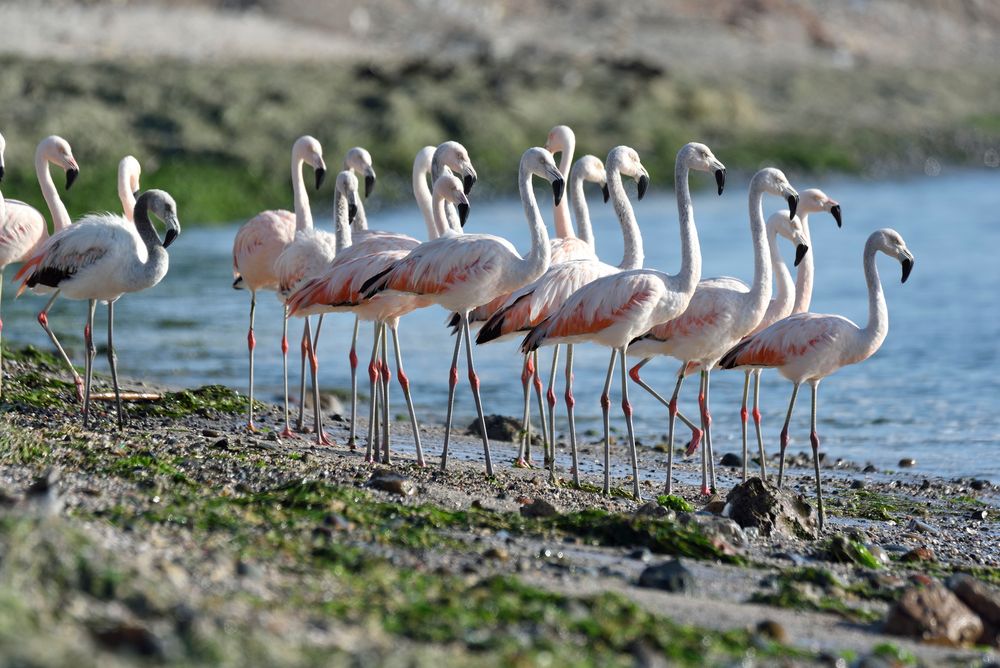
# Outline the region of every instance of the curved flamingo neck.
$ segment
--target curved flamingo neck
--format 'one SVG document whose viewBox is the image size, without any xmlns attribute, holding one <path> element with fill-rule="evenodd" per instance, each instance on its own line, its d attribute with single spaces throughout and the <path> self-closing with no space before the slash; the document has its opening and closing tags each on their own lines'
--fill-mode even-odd
<svg viewBox="0 0 1000 668">
<path fill-rule="evenodd" d="M 363 232 L 368 230 L 367 219 L 364 204 L 361 197 L 358 197 L 357 208 L 354 220 L 350 223 L 355 232 Z"/>
<path fill-rule="evenodd" d="M 770 300 L 772 285 L 771 260 L 767 242 L 763 210 L 763 198 L 765 193 L 763 184 L 755 178 L 751 183 L 749 202 L 751 231 L 754 254 L 754 274 L 748 297 L 751 308 L 760 310 L 761 315 L 765 311 Z"/>
<path fill-rule="evenodd" d="M 59 195 L 51 176 L 48 160 L 40 150 L 35 155 L 35 168 L 41 191 L 49 209 L 52 220 L 53 234 L 68 227 L 71 223 L 69 214 Z"/>
<path fill-rule="evenodd" d="M 122 206 L 124 215 L 130 222 L 134 222 L 134 211 L 136 203 L 136 199 L 131 189 L 131 185 L 127 169 L 120 169 L 118 175 L 118 180 L 117 185 L 119 198 Z"/>
<path fill-rule="evenodd" d="M 569 194 L 576 225 L 577 236 L 593 249 L 595 245 L 590 217 L 584 187 L 585 179 L 581 171 L 571 173 Z"/>
<path fill-rule="evenodd" d="M 435 238 L 448 234 L 453 232 L 449 224 L 447 216 L 447 202 L 443 194 L 435 194 L 433 197 L 432 205 L 435 228 Z"/>
<path fill-rule="evenodd" d="M 421 160 L 421 156 L 419 154 L 414 163 L 412 174 L 412 187 L 415 198 L 425 223 L 428 239 L 437 238 L 440 234 L 434 216 L 432 196 L 427 180 L 428 170 Z"/>
<path fill-rule="evenodd" d="M 135 258 L 127 271 L 129 275 L 128 283 L 136 290 L 152 286 L 159 282 L 166 273 L 169 263 L 169 257 L 149 217 L 148 210 L 148 200 L 143 198 L 135 209 L 134 224 L 139 236 L 147 249 L 147 256 L 145 261 Z"/>
<path fill-rule="evenodd" d="M 291 171 L 293 188 L 294 208 L 296 223 L 296 231 L 311 229 L 313 226 L 313 222 L 309 200 L 306 187 L 303 178 L 303 166 L 304 160 L 294 154 L 291 163 Z"/>
<path fill-rule="evenodd" d="M 431 173 L 431 179 L 432 183 L 436 183 L 439 177 L 443 174 L 452 174 L 452 172 L 444 163 L 444 153 L 447 149 L 443 144 L 436 149 L 432 158 Z M 463 229 L 455 206 L 446 200 L 442 200 L 440 204 L 444 207 L 445 217 L 447 224 L 447 228 L 457 234 L 463 234 Z"/>
<path fill-rule="evenodd" d="M 870 238 L 865 246 L 863 263 L 865 276 L 868 289 L 869 307 L 869 318 L 866 326 L 861 333 L 861 341 L 865 348 L 863 352 L 868 355 L 874 352 L 881 344 L 887 334 L 889 325 L 887 307 L 876 263 L 877 242 L 874 238 Z"/>
<path fill-rule="evenodd" d="M 532 186 L 532 176 L 523 159 L 519 168 L 519 190 L 529 229 L 531 241 L 531 249 L 521 262 L 519 268 L 525 280 L 522 284 L 535 280 L 548 269 L 551 261 L 551 252 L 548 233 L 537 204 Z"/>
<path fill-rule="evenodd" d="M 339 189 L 335 191 L 334 202 L 335 249 L 338 254 L 348 247 L 352 245 L 352 227 L 348 220 L 349 216 L 347 199 L 343 195 Z"/>
<path fill-rule="evenodd" d="M 619 267 L 623 270 L 629 270 L 642 268 L 644 260 L 644 251 L 640 230 L 635 217 L 633 208 L 624 189 L 621 177 L 618 159 L 612 159 L 606 167 L 606 177 L 610 196 L 621 227 L 624 241 L 624 248 L 623 257 Z"/>
<path fill-rule="evenodd" d="M 689 168 L 683 159 L 682 155 L 678 155 L 675 164 L 675 187 L 678 209 L 682 257 L 680 270 L 677 276 L 682 291 L 689 294 L 694 291 L 701 277 L 702 261 L 699 241 L 695 225 L 693 207 L 688 184 Z"/>
<path fill-rule="evenodd" d="M 578 235 L 574 232 L 570 217 L 569 204 L 566 197 L 563 197 L 559 204 L 554 206 L 554 225 L 556 236 L 562 238 L 574 238 Z M 563 174 L 564 181 L 568 182 L 573 159 L 575 151 L 575 139 L 569 136 L 567 143 L 562 152 L 559 167 L 559 171 Z"/>
<path fill-rule="evenodd" d="M 777 235 L 776 226 L 768 225 L 767 230 L 767 239 L 772 271 L 774 275 L 776 290 L 772 304 L 775 313 L 783 317 L 791 311 L 793 284 L 790 271 L 781 257 Z"/>
<path fill-rule="evenodd" d="M 801 313 L 806 312 L 810 309 L 814 278 L 814 252 L 811 248 L 800 263 L 797 269 L 795 283 L 795 299 L 792 313 Z M 810 232 L 808 224 L 808 214 L 803 213 L 799 215 L 804 233 L 808 242 L 812 247 Z"/>
</svg>

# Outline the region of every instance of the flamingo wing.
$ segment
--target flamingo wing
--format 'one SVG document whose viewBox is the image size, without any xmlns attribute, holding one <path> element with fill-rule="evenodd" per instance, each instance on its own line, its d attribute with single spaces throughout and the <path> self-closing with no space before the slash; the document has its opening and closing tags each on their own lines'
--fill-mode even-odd
<svg viewBox="0 0 1000 668">
<path fill-rule="evenodd" d="M 720 359 L 719 367 L 729 369 L 744 366 L 767 367 L 781 367 L 796 359 L 807 355 L 820 353 L 826 349 L 837 346 L 852 330 L 856 332 L 859 328 L 849 320 L 840 316 L 809 313 L 800 313 L 783 319 L 754 335 L 748 337 L 735 346 Z"/>
<path fill-rule="evenodd" d="M 15 276 L 15 280 L 23 280 L 19 292 L 39 284 L 54 287 L 78 273 L 94 265 L 120 248 L 135 248 L 137 239 L 114 214 L 90 214 L 69 227 L 62 230 L 48 239 L 30 260 L 24 264 Z"/>
</svg>

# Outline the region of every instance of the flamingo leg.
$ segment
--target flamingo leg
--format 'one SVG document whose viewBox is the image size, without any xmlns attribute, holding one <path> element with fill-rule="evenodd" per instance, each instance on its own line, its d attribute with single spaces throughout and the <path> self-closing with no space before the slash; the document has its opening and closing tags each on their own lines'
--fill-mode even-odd
<svg viewBox="0 0 1000 668">
<path fill-rule="evenodd" d="M 666 494 L 670 495 L 672 492 L 672 470 L 674 451 L 674 435 L 675 417 L 679 415 L 677 408 L 677 402 L 680 390 L 685 377 L 683 367 L 678 375 L 674 390 L 668 405 L 669 424 L 668 429 L 668 468 L 665 489 Z"/>
<path fill-rule="evenodd" d="M 74 381 L 78 401 L 84 401 L 84 381 L 73 365 L 64 349 L 53 332 L 48 323 L 48 313 L 56 299 L 58 298 L 60 291 L 56 290 L 44 307 L 38 314 L 37 319 L 40 324 L 57 350 L 60 356 L 70 371 Z M 251 335 L 252 333 L 252 311 L 251 313 Z M 251 365 L 252 363 L 252 352 L 251 354 Z"/>
<path fill-rule="evenodd" d="M 640 377 L 639 373 L 642 367 L 653 358 L 645 358 L 632 368 L 629 373 L 630 377 L 641 387 L 663 405 L 670 408 L 669 402 L 653 388 Z M 699 443 L 702 437 L 702 430 L 681 413 L 674 406 L 674 413 L 675 417 L 681 420 L 692 432 L 692 437 L 686 446 L 687 454 L 693 454 L 697 449 Z"/>
<path fill-rule="evenodd" d="M 705 431 L 705 446 L 709 468 L 710 484 L 710 489 L 713 494 L 717 491 L 714 452 L 711 429 L 712 419 L 710 411 L 710 377 L 711 369 L 705 370 L 705 396 L 704 407 L 706 428 Z"/>
<path fill-rule="evenodd" d="M 641 500 L 641 494 L 639 484 L 639 475 L 636 444 L 635 443 L 632 406 L 628 397 L 628 388 L 627 345 L 619 349 L 621 361 L 622 405 L 623 412 L 625 416 L 629 443 L 630 456 L 633 475 L 633 492 L 637 500 Z"/>
<path fill-rule="evenodd" d="M 315 328 L 315 333 L 312 339 L 309 358 L 311 369 L 311 375 L 313 394 L 314 412 L 315 432 L 317 445 L 333 445 L 333 442 L 324 431 L 322 420 L 322 414 L 320 396 L 320 390 L 318 380 L 318 345 L 321 328 L 323 321 L 323 315 L 320 315 Z"/>
<path fill-rule="evenodd" d="M 575 399 L 572 392 L 573 374 L 573 358 L 574 348 L 573 344 L 567 344 L 567 352 L 565 378 L 566 385 L 565 396 L 569 426 L 569 435 L 571 448 L 573 481 L 575 485 L 580 485 L 579 474 L 579 467 L 575 423 L 575 416 L 574 412 L 575 404 Z"/>
<path fill-rule="evenodd" d="M 615 365 L 617 350 L 612 350 L 608 369 L 601 398 L 601 402 L 604 431 L 604 485 L 603 492 L 605 496 L 610 496 L 610 398 L 609 393 Z"/>
<path fill-rule="evenodd" d="M 114 310 L 114 301 L 108 301 L 108 343 L 107 358 L 109 363 L 115 395 L 117 421 L 119 430 L 124 429 L 124 422 L 120 390 L 118 381 L 117 366 L 117 358 L 114 347 L 113 334 Z"/>
<path fill-rule="evenodd" d="M 88 428 L 89 422 L 89 410 L 92 379 L 93 363 L 96 356 L 96 347 L 93 341 L 93 326 L 94 314 L 96 307 L 96 300 L 89 300 L 87 321 L 84 334 L 86 348 L 87 360 L 85 371 L 85 379 L 83 419 L 84 429 Z"/>
<path fill-rule="evenodd" d="M 524 356 L 521 378 L 522 384 L 524 405 L 521 437 L 519 447 L 518 456 L 515 462 L 515 467 L 531 468 L 530 455 L 530 442 L 531 436 L 530 413 L 530 391 L 531 377 L 533 368 L 530 353 Z"/>
<path fill-rule="evenodd" d="M 3 378 L 2 363 L 2 330 L 3 326 L 2 317 L 0 317 L 0 396 L 2 396 L 2 382 Z M 2 270 L 0 270 L 0 303 L 2 303 L 3 273 Z"/>
<path fill-rule="evenodd" d="M 379 369 L 378 358 L 380 330 L 376 322 L 373 327 L 373 342 L 371 358 L 368 368 L 370 387 L 369 416 L 367 440 L 365 458 L 365 462 L 374 462 L 377 445 L 375 444 L 377 392 L 380 385 L 379 378 Z"/>
<path fill-rule="evenodd" d="M 748 456 L 748 441 L 747 437 L 748 423 L 748 412 L 747 407 L 750 379 L 752 370 L 746 370 L 745 375 L 742 396 L 742 402 L 740 416 L 741 422 L 742 460 L 742 482 L 746 482 L 748 475 L 748 466 L 747 462 Z"/>
<path fill-rule="evenodd" d="M 761 480 L 766 483 L 767 482 L 766 461 L 766 456 L 763 441 L 761 426 L 761 414 L 759 408 L 759 400 L 760 380 L 762 369 L 755 370 L 754 391 L 754 396 L 752 414 L 754 421 L 759 451 L 761 475 Z"/>
<path fill-rule="evenodd" d="M 480 393 L 480 381 L 474 367 L 468 311 L 462 315 L 462 326 L 465 332 L 465 341 L 468 366 L 468 374 L 478 415 L 483 441 L 486 470 L 488 476 L 493 476 L 493 469 L 487 431 L 486 432 L 485 418 Z"/>
<path fill-rule="evenodd" d="M 312 343 L 310 317 L 304 318 L 303 330 L 300 345 L 300 375 L 299 408 L 296 426 L 296 430 L 300 432 L 306 432 L 304 415 L 305 407 L 306 375 L 306 361 L 310 354 Z"/>
<path fill-rule="evenodd" d="M 548 425 L 548 437 L 551 457 L 554 461 L 555 451 L 555 432 L 554 409 L 556 402 L 556 398 L 554 388 L 559 356 L 560 347 L 557 343 L 553 348 L 552 364 L 548 381 L 546 396 L 548 411 L 547 415 Z"/>
<path fill-rule="evenodd" d="M 398 336 L 397 326 L 391 327 L 395 357 L 397 368 L 397 378 L 403 392 L 407 407 L 412 427 L 418 466 L 425 467 L 425 461 L 420 438 L 419 427 L 410 391 L 410 385 L 409 380 L 404 371 L 403 366 L 400 346 Z"/>
<path fill-rule="evenodd" d="M 356 450 L 356 429 L 357 407 L 357 375 L 358 359 L 356 351 L 356 346 L 359 328 L 359 318 L 356 316 L 354 324 L 349 358 L 351 373 L 351 424 L 348 445 L 351 450 Z"/>
<path fill-rule="evenodd" d="M 381 345 L 381 363 L 380 378 L 382 386 L 382 390 L 383 402 L 382 406 L 383 426 L 383 463 L 390 464 L 390 424 L 389 420 L 390 388 L 391 373 L 388 365 L 387 342 L 388 336 L 385 323 L 379 323 L 381 331 L 380 333 Z"/>
<path fill-rule="evenodd" d="M 287 337 L 288 323 L 288 307 L 286 303 L 283 308 L 283 328 L 281 344 L 283 367 L 284 412 L 285 427 L 279 435 L 286 438 L 294 438 L 295 436 L 290 427 L 289 393 L 288 382 L 288 341 Z"/>
<path fill-rule="evenodd" d="M 441 471 L 446 470 L 451 433 L 451 428 L 453 416 L 453 406 L 458 377 L 457 365 L 463 339 L 464 335 L 464 328 L 460 325 L 456 332 L 456 342 L 449 374 L 449 390 L 447 408 L 446 425 L 446 429 L 441 459 Z"/>
<path fill-rule="evenodd" d="M 792 392 L 784 424 L 780 437 L 780 447 L 779 468 L 778 481 L 777 485 L 779 489 L 782 487 L 783 481 L 785 452 L 788 444 L 788 429 L 799 387 L 799 383 L 794 383 Z"/>
<path fill-rule="evenodd" d="M 548 430 L 545 415 L 545 411 L 542 393 L 542 385 L 539 374 L 540 363 L 537 349 L 532 353 L 533 357 L 533 371 L 532 380 L 538 405 L 540 425 L 540 431 L 543 443 L 543 466 L 548 464 L 549 453 Z"/>
<path fill-rule="evenodd" d="M 706 372 L 702 369 L 700 372 L 700 383 L 698 400 L 701 417 L 701 423 L 703 432 L 707 433 L 707 428 L 705 418 L 705 392 Z M 702 495 L 710 495 L 710 489 L 708 483 L 707 460 L 707 439 L 706 441 L 706 447 L 702 449 L 701 460 L 702 484 L 701 491 Z M 681 373 L 685 370 L 682 368 Z"/>
<path fill-rule="evenodd" d="M 823 532 L 824 520 L 824 510 L 822 494 L 820 470 L 819 451 L 820 441 L 816 426 L 817 420 L 818 381 L 811 383 L 811 424 L 810 439 L 812 450 L 815 475 L 818 511 L 818 524 L 820 532 Z"/>
</svg>

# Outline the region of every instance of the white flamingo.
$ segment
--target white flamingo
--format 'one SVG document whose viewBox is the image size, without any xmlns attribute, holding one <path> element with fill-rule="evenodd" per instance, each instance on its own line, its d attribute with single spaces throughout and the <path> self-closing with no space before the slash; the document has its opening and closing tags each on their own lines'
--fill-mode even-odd
<svg viewBox="0 0 1000 668">
<path fill-rule="evenodd" d="M 109 213 L 89 215 L 49 238 L 29 261 L 25 263 L 14 278 L 23 280 L 19 291 L 39 285 L 57 289 L 68 298 L 89 300 L 88 317 L 84 332 L 87 351 L 83 416 L 84 427 L 88 427 L 90 392 L 96 347 L 93 340 L 93 321 L 97 300 L 108 304 L 108 358 L 114 386 L 118 426 L 124 426 L 113 338 L 114 304 L 122 295 L 147 289 L 160 282 L 168 271 L 169 259 L 166 249 L 180 233 L 176 205 L 172 197 L 164 191 L 150 189 L 137 199 L 134 217 L 138 237 L 125 228 L 130 224 L 126 218 Z M 149 218 L 150 211 L 163 221 L 166 227 L 165 239 L 161 241 Z M 139 239 L 144 247 L 141 253 Z"/>
<path fill-rule="evenodd" d="M 770 301 L 772 284 L 770 252 L 767 245 L 762 206 L 764 194 L 768 193 L 786 198 L 793 216 L 799 197 L 780 170 L 765 167 L 751 178 L 749 196 L 750 224 L 754 255 L 754 275 L 750 286 L 735 278 L 727 277 L 707 279 L 700 281 L 685 312 L 679 317 L 650 329 L 632 343 L 632 349 L 643 358 L 632 374 L 637 379 L 639 368 L 655 355 L 669 355 L 681 360 L 677 382 L 669 403 L 667 495 L 672 491 L 673 432 L 677 398 L 688 364 L 695 361 L 702 367 L 699 400 L 705 444 L 702 454 L 702 493 L 707 494 L 715 488 L 710 409 L 710 373 L 721 356 L 759 323 Z"/>
<path fill-rule="evenodd" d="M 478 234 L 448 235 L 422 244 L 405 258 L 367 280 L 362 287 L 362 293 L 368 298 L 384 290 L 393 290 L 427 296 L 433 302 L 461 315 L 461 326 L 458 332 L 450 370 L 446 434 L 442 457 L 442 470 L 446 467 L 450 438 L 454 396 L 457 383 L 457 365 L 463 339 L 465 339 L 469 378 L 479 418 L 487 473 L 492 476 L 493 470 L 479 389 L 479 380 L 474 368 L 468 314 L 471 309 L 518 288 L 539 277 L 549 266 L 551 254 L 548 236 L 532 190 L 532 176 L 537 175 L 551 182 L 557 203 L 561 198 L 565 184 L 551 154 L 542 147 L 527 149 L 521 159 L 519 173 L 519 188 L 531 236 L 531 250 L 523 259 L 507 240 L 492 235 Z"/>
<path fill-rule="evenodd" d="M 651 269 L 623 271 L 597 279 L 577 290 L 549 317 L 530 331 L 522 344 L 522 352 L 528 353 L 543 345 L 590 342 L 613 348 L 601 398 L 604 423 L 605 468 L 604 493 L 610 495 L 610 388 L 617 355 L 622 359 L 622 406 L 626 419 L 633 475 L 633 490 L 636 497 L 640 497 L 638 473 L 631 405 L 628 399 L 626 368 L 627 353 L 630 342 L 656 325 L 677 318 L 688 305 L 701 274 L 701 255 L 687 183 L 689 169 L 714 172 L 721 188 L 724 167 L 705 145 L 692 143 L 682 147 L 676 162 L 675 179 L 678 201 L 682 257 L 680 272 L 675 276 Z M 609 173 L 609 189 L 620 188 L 620 183 L 613 184 Z M 621 172 L 632 173 L 622 164 Z"/>
<path fill-rule="evenodd" d="M 863 255 L 863 265 L 868 291 L 869 313 L 868 323 L 862 328 L 842 316 L 802 313 L 789 316 L 741 342 L 723 356 L 718 365 L 726 369 L 747 366 L 776 368 L 780 374 L 794 384 L 785 421 L 781 433 L 778 487 L 782 487 L 785 453 L 788 443 L 788 428 L 799 386 L 804 382 L 811 386 L 811 422 L 810 439 L 814 466 L 820 530 L 823 528 L 824 516 L 818 451 L 820 443 L 817 427 L 817 394 L 820 381 L 845 366 L 866 360 L 879 349 L 889 331 L 888 312 L 876 264 L 876 253 L 881 252 L 898 260 L 902 266 L 902 283 L 906 281 L 913 267 L 914 257 L 897 231 L 884 227 L 872 233 L 866 242 Z"/>
</svg>

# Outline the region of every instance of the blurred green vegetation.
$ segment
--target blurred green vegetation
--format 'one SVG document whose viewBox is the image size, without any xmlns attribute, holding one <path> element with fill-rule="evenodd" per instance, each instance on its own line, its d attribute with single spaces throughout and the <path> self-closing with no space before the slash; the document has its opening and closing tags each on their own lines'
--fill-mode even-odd
<svg viewBox="0 0 1000 668">
<path fill-rule="evenodd" d="M 408 198 L 411 161 L 418 147 L 454 138 L 467 145 L 483 181 L 477 196 L 514 192 L 516 161 L 526 147 L 542 143 L 551 125 L 567 122 L 577 131 L 578 151 L 604 156 L 612 146 L 626 142 L 639 150 L 656 184 L 669 189 L 675 152 L 685 141 L 704 140 L 731 169 L 751 170 L 768 162 L 796 174 L 832 171 L 880 173 L 921 168 L 925 159 L 982 166 L 984 152 L 1000 145 L 1000 121 L 981 110 L 1000 107 L 1000 71 L 920 71 L 864 67 L 715 76 L 697 79 L 636 60 L 559 61 L 540 56 L 505 61 L 482 55 L 460 63 L 419 59 L 378 65 L 338 63 L 243 63 L 215 64 L 174 61 L 81 64 L 11 58 L 0 59 L 0 130 L 8 139 L 6 194 L 43 207 L 32 167 L 33 148 L 41 137 L 55 132 L 70 140 L 83 173 L 64 200 L 73 215 L 100 209 L 118 210 L 114 184 L 116 162 L 128 152 L 137 156 L 144 166 L 143 186 L 165 188 L 180 201 L 183 222 L 239 220 L 265 208 L 291 207 L 287 154 L 294 138 L 310 133 L 323 141 L 329 168 L 337 168 L 346 149 L 361 144 L 372 152 L 379 177 L 378 199 L 393 202 Z M 327 215 L 333 197 L 329 185 L 313 200 L 318 214 Z"/>
</svg>

